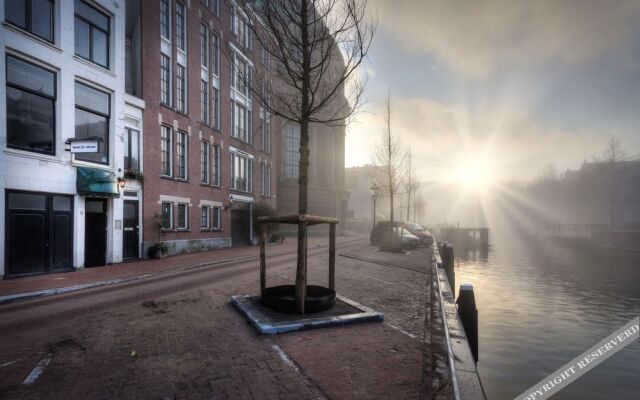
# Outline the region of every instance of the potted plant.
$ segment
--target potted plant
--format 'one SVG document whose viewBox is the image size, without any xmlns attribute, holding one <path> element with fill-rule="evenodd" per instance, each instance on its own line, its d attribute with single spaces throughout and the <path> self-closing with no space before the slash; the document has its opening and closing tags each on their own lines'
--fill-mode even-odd
<svg viewBox="0 0 640 400">
<path fill-rule="evenodd" d="M 154 259 L 166 258 L 168 250 L 168 246 L 163 242 L 158 242 L 154 244 L 148 249 L 148 254 L 149 258 Z"/>
</svg>

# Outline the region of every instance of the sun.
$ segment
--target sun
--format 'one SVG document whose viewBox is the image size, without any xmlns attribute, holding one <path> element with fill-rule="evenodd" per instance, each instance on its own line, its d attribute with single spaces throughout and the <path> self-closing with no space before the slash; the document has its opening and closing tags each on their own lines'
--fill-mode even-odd
<svg viewBox="0 0 640 400">
<path fill-rule="evenodd" d="M 470 156 L 468 157 L 461 157 L 452 165 L 448 180 L 457 183 L 462 187 L 476 189 L 486 188 L 491 185 L 495 178 L 492 163 L 484 157 Z"/>
</svg>

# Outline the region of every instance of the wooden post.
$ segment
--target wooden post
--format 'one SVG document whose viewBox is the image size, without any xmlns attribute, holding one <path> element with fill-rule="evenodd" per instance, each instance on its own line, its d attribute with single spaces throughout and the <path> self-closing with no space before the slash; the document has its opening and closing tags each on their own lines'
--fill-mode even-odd
<svg viewBox="0 0 640 400">
<path fill-rule="evenodd" d="M 303 314 L 305 313 L 306 292 L 307 270 L 307 221 L 300 221 L 298 225 L 300 232 L 299 231 L 298 251 L 300 264 L 296 274 L 296 282 L 295 286 L 297 309 L 298 313 Z"/>
<path fill-rule="evenodd" d="M 330 250 L 329 259 L 329 289 L 335 290 L 335 244 L 336 228 L 336 224 L 330 224 L 330 244 L 329 252 Z"/>
<path fill-rule="evenodd" d="M 266 287 L 266 248 L 265 250 L 266 244 L 266 233 L 262 223 L 258 223 L 258 228 L 260 239 L 260 294 L 262 298 Z"/>
</svg>

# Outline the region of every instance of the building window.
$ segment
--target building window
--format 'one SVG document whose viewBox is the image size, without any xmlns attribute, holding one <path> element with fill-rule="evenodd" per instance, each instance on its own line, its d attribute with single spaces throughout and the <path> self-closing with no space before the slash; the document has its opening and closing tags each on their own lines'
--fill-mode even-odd
<svg viewBox="0 0 640 400">
<path fill-rule="evenodd" d="M 182 179 L 187 179 L 187 134 L 179 131 L 177 134 L 177 167 L 178 169 L 177 178 Z"/>
<path fill-rule="evenodd" d="M 7 147 L 36 152 L 53 155 L 55 154 L 55 118 L 56 96 L 56 73 L 17 58 L 7 55 L 6 60 L 6 111 Z"/>
<path fill-rule="evenodd" d="M 221 229 L 221 211 L 220 207 L 213 207 L 212 210 L 212 229 L 219 230 Z"/>
<path fill-rule="evenodd" d="M 169 202 L 163 202 L 161 212 L 161 229 L 173 229 L 173 204 Z"/>
<path fill-rule="evenodd" d="M 203 2 L 217 17 L 219 14 L 219 0 L 203 0 Z"/>
<path fill-rule="evenodd" d="M 262 180 L 262 195 L 267 196 L 271 196 L 271 166 L 266 163 L 266 162 L 261 164 Z"/>
<path fill-rule="evenodd" d="M 210 67 L 209 66 L 209 30 L 207 25 L 203 22 L 201 22 L 200 30 L 201 42 L 201 65 L 206 68 Z"/>
<path fill-rule="evenodd" d="M 207 82 L 201 79 L 201 121 L 206 124 L 210 124 L 209 111 L 209 92 L 208 90 L 209 86 Z"/>
<path fill-rule="evenodd" d="M 170 23 L 170 0 L 161 0 L 160 5 L 160 22 L 161 36 L 167 40 L 171 42 L 170 28 L 171 24 Z"/>
<path fill-rule="evenodd" d="M 213 106 L 212 113 L 213 121 L 212 126 L 217 129 L 221 128 L 220 127 L 220 119 L 219 94 L 219 90 L 213 86 L 212 91 L 212 98 Z"/>
<path fill-rule="evenodd" d="M 172 128 L 163 125 L 161 128 L 161 174 L 165 176 L 172 176 L 172 156 L 171 152 L 172 142 Z"/>
<path fill-rule="evenodd" d="M 139 131 L 127 127 L 125 137 L 125 155 L 124 164 L 125 170 L 134 171 L 140 171 L 140 135 Z"/>
<path fill-rule="evenodd" d="M 210 225 L 210 207 L 208 206 L 202 206 L 201 209 L 201 228 L 204 229 L 209 229 Z"/>
<path fill-rule="evenodd" d="M 54 0 L 7 0 L 5 3 L 5 20 L 9 23 L 46 40 L 53 43 L 54 19 Z"/>
<path fill-rule="evenodd" d="M 109 42 L 110 22 L 108 16 L 80 0 L 75 0 L 75 54 L 104 67 L 109 69 Z"/>
<path fill-rule="evenodd" d="M 209 142 L 205 141 L 201 141 L 201 182 L 205 184 L 209 184 L 210 176 L 210 146 Z"/>
<path fill-rule="evenodd" d="M 189 229 L 188 228 L 188 206 L 187 204 L 179 203 L 178 206 L 178 229 L 183 230 Z"/>
<path fill-rule="evenodd" d="M 237 37 L 238 43 L 242 46 L 248 49 L 252 48 L 251 47 L 251 33 L 248 21 L 245 17 L 241 15 L 237 7 L 232 5 L 231 16 L 232 31 Z"/>
<path fill-rule="evenodd" d="M 171 87 L 170 83 L 171 75 L 171 62 L 169 57 L 161 53 L 161 102 L 166 105 L 171 105 L 171 93 L 170 89 Z"/>
<path fill-rule="evenodd" d="M 90 87 L 76 81 L 75 86 L 75 138 L 90 138 L 95 137 L 99 138 L 97 153 L 76 153 L 74 159 L 103 164 L 109 164 L 109 130 L 110 108 L 110 96 L 109 94 Z"/>
<path fill-rule="evenodd" d="M 268 112 L 261 110 L 262 120 L 262 148 L 263 152 L 267 153 L 271 153 L 271 131 L 270 116 Z"/>
<path fill-rule="evenodd" d="M 215 186 L 220 186 L 220 146 L 218 145 L 213 145 L 213 163 L 212 180 L 212 184 Z"/>
<path fill-rule="evenodd" d="M 284 155 L 283 160 L 283 176 L 286 178 L 297 179 L 299 172 L 299 155 L 300 137 L 300 127 L 296 124 L 289 123 L 285 128 L 283 133 L 283 151 Z"/>
<path fill-rule="evenodd" d="M 219 69 L 220 65 L 219 61 L 220 55 L 220 47 L 219 42 L 220 44 L 219 36 L 217 33 L 213 33 L 211 37 L 212 41 L 212 54 L 213 58 L 212 63 L 213 75 L 214 73 L 217 77 L 219 74 Z"/>
<path fill-rule="evenodd" d="M 179 1 L 176 4 L 176 38 L 178 50 L 179 49 L 186 52 L 186 5 Z"/>
<path fill-rule="evenodd" d="M 234 52 L 233 55 L 232 66 L 233 70 L 232 77 L 232 88 L 235 89 L 236 93 L 248 98 L 250 94 L 249 91 L 251 80 L 251 65 L 241 56 Z"/>
<path fill-rule="evenodd" d="M 252 162 L 254 161 L 247 157 L 244 157 L 234 153 L 231 153 L 231 166 L 232 170 L 231 179 L 231 189 L 244 192 L 252 192 Z"/>
<path fill-rule="evenodd" d="M 186 113 L 186 68 L 178 63 L 177 68 L 177 110 L 181 112 Z"/>
<path fill-rule="evenodd" d="M 232 101 L 231 104 L 231 109 L 232 113 L 231 118 L 231 128 L 232 136 L 238 139 L 247 143 L 251 144 L 251 112 L 243 106 L 236 102 Z"/>
</svg>

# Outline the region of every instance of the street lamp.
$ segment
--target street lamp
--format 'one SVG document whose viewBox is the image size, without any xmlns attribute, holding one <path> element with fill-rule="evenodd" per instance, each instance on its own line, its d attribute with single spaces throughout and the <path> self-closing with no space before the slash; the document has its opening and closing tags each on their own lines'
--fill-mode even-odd
<svg viewBox="0 0 640 400">
<path fill-rule="evenodd" d="M 376 224 L 376 202 L 378 195 L 380 187 L 375 182 L 371 188 L 370 188 L 373 201 L 373 228 L 375 228 Z"/>
</svg>

